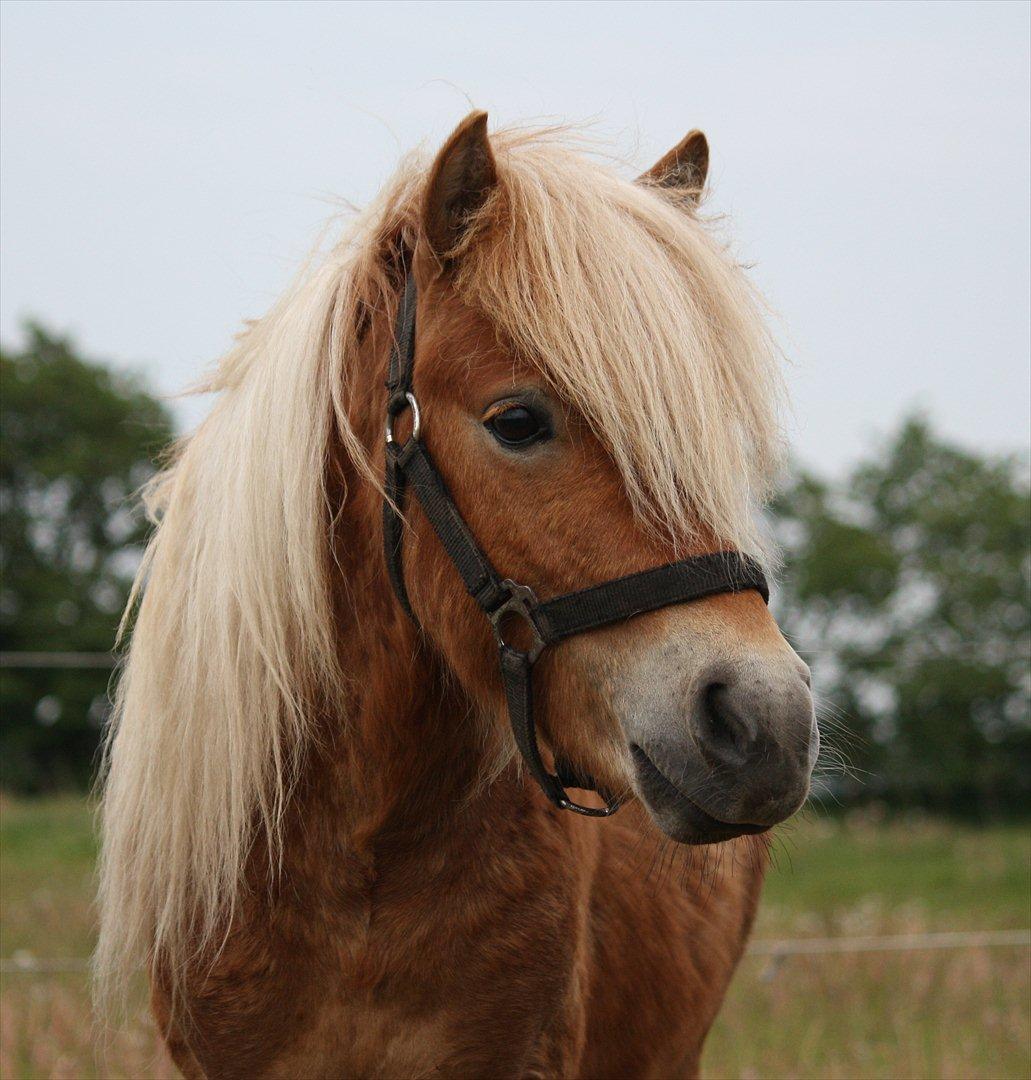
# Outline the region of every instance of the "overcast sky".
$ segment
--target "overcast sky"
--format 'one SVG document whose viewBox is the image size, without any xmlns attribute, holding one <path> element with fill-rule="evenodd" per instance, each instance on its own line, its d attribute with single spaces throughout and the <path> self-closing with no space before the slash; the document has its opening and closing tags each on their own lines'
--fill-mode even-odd
<svg viewBox="0 0 1031 1080">
<path fill-rule="evenodd" d="M 2 243 L 0 336 L 13 345 L 26 315 L 73 334 L 87 354 L 143 370 L 162 393 L 179 392 L 225 349 L 241 320 L 266 310 L 308 248 L 335 195 L 364 204 L 390 173 L 400 152 L 422 141 L 434 147 L 472 106 L 487 108 L 494 124 L 539 118 L 587 121 L 643 168 L 696 125 L 707 132 L 713 151 L 711 207 L 729 214 L 738 249 L 778 313 L 794 407 L 788 433 L 804 462 L 835 472 L 874 447 L 905 410 L 924 408 L 945 432 L 975 447 L 1025 449 L 1029 426 L 1029 10 L 1027 3 L 922 4 L 376 3 L 21 3 L 2 3 Z M 203 400 L 176 405 L 184 427 L 203 415 Z"/>
</svg>

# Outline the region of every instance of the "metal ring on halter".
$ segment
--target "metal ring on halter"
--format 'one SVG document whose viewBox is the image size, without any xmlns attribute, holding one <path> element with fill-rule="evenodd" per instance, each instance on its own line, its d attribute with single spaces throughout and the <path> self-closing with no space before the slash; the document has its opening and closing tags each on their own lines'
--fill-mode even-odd
<svg viewBox="0 0 1031 1080">
<path fill-rule="evenodd" d="M 410 438 L 418 441 L 421 428 L 421 415 L 417 399 L 413 392 L 406 392 L 401 407 L 395 411 L 389 411 L 385 427 L 386 443 L 390 444 L 395 442 L 393 427 L 395 417 L 410 408 L 413 415 L 413 426 Z"/>
</svg>

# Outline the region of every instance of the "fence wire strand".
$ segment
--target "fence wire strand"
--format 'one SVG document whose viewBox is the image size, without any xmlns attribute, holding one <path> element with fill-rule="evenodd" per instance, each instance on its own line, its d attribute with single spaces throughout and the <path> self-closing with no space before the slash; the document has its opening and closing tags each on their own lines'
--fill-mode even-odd
<svg viewBox="0 0 1031 1080">
<path fill-rule="evenodd" d="M 774 970 L 789 957 L 863 953 L 1000 947 L 1031 948 L 1031 930 L 1019 930 L 944 932 L 900 935 L 772 940 L 757 940 L 748 947 L 745 956 L 768 957 Z M 88 971 L 90 963 L 88 958 L 40 958 L 23 951 L 0 961 L 0 974 L 67 974 Z M 763 977 L 768 978 L 770 971 L 768 967 Z"/>
</svg>

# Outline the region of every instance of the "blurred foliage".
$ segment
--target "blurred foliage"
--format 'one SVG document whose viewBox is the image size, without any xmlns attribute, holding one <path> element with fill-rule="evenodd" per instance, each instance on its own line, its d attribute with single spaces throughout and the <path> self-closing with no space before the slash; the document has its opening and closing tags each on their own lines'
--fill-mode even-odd
<svg viewBox="0 0 1031 1080">
<path fill-rule="evenodd" d="M 145 534 L 143 519 L 132 507 L 132 494 L 152 473 L 154 458 L 173 436 L 170 413 L 134 380 L 79 357 L 69 342 L 30 324 L 22 351 L 0 350 L 0 575 L 0 647 L 4 651 L 109 651 Z M 7 788 L 26 791 L 87 782 L 106 715 L 111 671 L 3 668 L 0 688 L 3 722 L 0 732 L 0 782 Z"/>
<path fill-rule="evenodd" d="M 872 801 L 986 815 L 1026 809 L 1031 792 L 1029 557 L 1031 505 L 1025 462 L 1012 458 L 987 458 L 941 441 L 922 418 L 913 418 L 841 483 L 797 472 L 774 506 L 773 520 L 787 559 L 774 609 L 789 637 L 813 667 L 829 745 L 821 785 L 841 802 Z M 3 419 L 0 441 L 0 571 L 0 642 L 4 651 L 109 650 L 146 529 L 131 500 L 173 434 L 167 410 L 131 379 L 79 358 L 68 342 L 30 325 L 24 350 L 0 354 Z M 2 785 L 28 792 L 87 782 L 108 706 L 109 671 L 5 669 L 2 674 Z"/>
<path fill-rule="evenodd" d="M 787 559 L 776 610 L 788 636 L 814 668 L 814 683 L 825 702 L 823 724 L 840 760 L 830 762 L 825 782 L 832 795 L 846 801 L 881 798 L 893 803 L 981 815 L 1026 810 L 1031 792 L 1031 721 L 1029 717 L 1031 634 L 1028 600 L 1031 533 L 1031 504 L 1025 463 L 1015 458 L 985 458 L 939 440 L 924 419 L 912 418 L 871 461 L 860 464 L 842 484 L 828 484 L 803 473 L 786 488 L 773 510 Z"/>
</svg>

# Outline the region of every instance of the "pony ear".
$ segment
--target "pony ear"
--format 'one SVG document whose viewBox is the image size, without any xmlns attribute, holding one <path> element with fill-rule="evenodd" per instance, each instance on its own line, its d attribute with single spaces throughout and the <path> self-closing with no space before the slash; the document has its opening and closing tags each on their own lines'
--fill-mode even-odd
<svg viewBox="0 0 1031 1080">
<path fill-rule="evenodd" d="M 680 190 L 696 206 L 701 200 L 709 166 L 709 146 L 704 133 L 699 130 L 692 130 L 650 169 L 639 177 L 639 182 L 649 183 Z"/>
<path fill-rule="evenodd" d="M 497 183 L 496 163 L 487 137 L 487 112 L 474 110 L 459 124 L 442 147 L 432 167 L 423 206 L 423 225 L 426 238 L 433 253 L 440 259 L 453 254 L 467 231 L 470 216 L 482 206 Z"/>
</svg>

